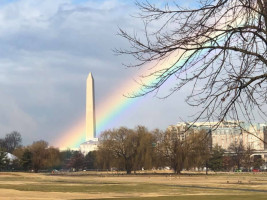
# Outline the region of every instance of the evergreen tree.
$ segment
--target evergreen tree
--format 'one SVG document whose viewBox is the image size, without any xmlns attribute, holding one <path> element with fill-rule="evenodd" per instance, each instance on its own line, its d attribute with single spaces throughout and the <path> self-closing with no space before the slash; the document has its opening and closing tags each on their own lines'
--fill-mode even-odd
<svg viewBox="0 0 267 200">
<path fill-rule="evenodd" d="M 225 151 L 225 150 L 220 147 L 221 146 L 216 145 L 212 150 L 212 154 L 208 162 L 208 168 L 209 168 L 214 171 L 221 171 L 223 168 L 223 155 Z"/>
</svg>

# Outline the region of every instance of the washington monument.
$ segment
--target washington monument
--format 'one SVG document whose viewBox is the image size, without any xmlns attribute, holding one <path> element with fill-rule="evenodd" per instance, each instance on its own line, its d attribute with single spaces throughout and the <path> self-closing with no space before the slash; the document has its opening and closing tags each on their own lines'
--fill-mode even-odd
<svg viewBox="0 0 267 200">
<path fill-rule="evenodd" d="M 86 89 L 86 141 L 93 140 L 91 139 L 96 138 L 95 121 L 95 105 L 94 86 L 94 80 L 91 72 L 88 76 L 87 78 Z"/>
</svg>

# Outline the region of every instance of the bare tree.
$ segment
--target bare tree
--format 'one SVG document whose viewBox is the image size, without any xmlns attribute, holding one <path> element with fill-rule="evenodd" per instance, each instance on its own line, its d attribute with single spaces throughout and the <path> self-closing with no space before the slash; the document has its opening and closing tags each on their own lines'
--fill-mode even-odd
<svg viewBox="0 0 267 200">
<path fill-rule="evenodd" d="M 140 9 L 139 17 L 144 21 L 145 26 L 144 33 L 144 37 L 129 34 L 120 28 L 120 35 L 125 38 L 130 42 L 131 46 L 128 50 L 118 49 L 117 52 L 121 54 L 129 54 L 136 58 L 139 62 L 134 65 L 129 64 L 129 66 L 148 67 L 146 64 L 153 63 L 154 69 L 149 67 L 150 73 L 143 76 L 153 76 L 155 81 L 151 84 L 141 83 L 143 87 L 143 91 L 132 95 L 132 97 L 142 96 L 152 92 L 157 92 L 166 81 L 171 78 L 175 78 L 178 82 L 173 87 L 169 95 L 179 90 L 189 83 L 193 84 L 192 91 L 185 101 L 190 105 L 202 108 L 200 112 L 196 113 L 195 120 L 216 121 L 222 122 L 226 118 L 234 119 L 239 121 L 241 114 L 246 121 L 254 121 L 256 110 L 261 117 L 265 119 L 266 113 L 263 107 L 266 103 L 267 85 L 267 70 L 266 66 L 267 62 L 266 50 L 267 44 L 267 0 L 201 0 L 198 5 L 194 5 L 194 8 L 188 8 L 182 7 L 178 4 L 167 4 L 164 6 L 157 6 L 152 4 L 148 1 L 137 3 L 137 5 Z M 151 24 L 159 28 L 152 30 Z"/>
<path fill-rule="evenodd" d="M 250 145 L 247 145 L 246 149 L 245 147 L 243 162 L 243 166 L 248 170 L 252 167 L 253 163 L 253 156 L 252 156 L 255 151 Z"/>
<path fill-rule="evenodd" d="M 4 139 L 0 139 L 0 149 L 4 150 L 6 148 L 5 141 Z"/>
<path fill-rule="evenodd" d="M 157 151 L 161 159 L 165 161 L 165 166 L 168 165 L 172 168 L 175 173 L 180 174 L 183 169 L 189 169 L 193 167 L 203 167 L 208 159 L 209 153 L 209 139 L 204 131 L 198 132 L 194 134 L 192 129 L 187 131 L 185 138 L 182 132 L 177 132 L 168 130 L 164 133 L 162 132 L 157 135 Z"/>
<path fill-rule="evenodd" d="M 156 158 L 154 145 L 156 140 L 153 134 L 147 130 L 148 129 L 142 126 L 138 126 L 134 129 L 130 129 L 123 127 L 117 129 L 109 130 L 105 131 L 101 134 L 99 147 L 97 153 L 97 158 L 98 166 L 106 169 L 110 169 L 111 167 L 115 167 L 120 170 L 126 170 L 127 174 L 129 174 L 133 171 L 144 169 L 151 169 L 154 165 Z"/>
<path fill-rule="evenodd" d="M 49 147 L 47 142 L 42 140 L 34 142 L 33 143 L 33 144 L 25 148 L 24 149 L 24 153 L 21 155 L 22 165 L 24 162 L 26 169 L 31 168 L 33 168 L 34 172 L 38 173 L 40 169 L 51 169 L 60 165 L 60 154 L 59 149 L 53 147 Z"/>
<path fill-rule="evenodd" d="M 47 156 L 46 160 L 45 167 L 49 169 L 58 168 L 60 165 L 61 160 L 60 159 L 60 152 L 58 148 L 53 147 L 49 147 L 45 150 L 47 151 Z"/>
<path fill-rule="evenodd" d="M 73 168 L 76 170 L 74 171 L 79 171 L 79 170 L 84 168 L 85 161 L 84 156 L 81 152 L 77 151 L 75 151 L 72 156 L 69 163 L 68 162 L 68 166 L 69 168 Z"/>
<path fill-rule="evenodd" d="M 101 169 L 109 170 L 113 167 L 112 165 L 113 157 L 113 153 L 107 148 L 106 148 L 105 144 L 107 143 L 103 143 L 102 140 L 98 146 L 98 149 L 96 153 L 96 159 L 97 167 Z"/>
<path fill-rule="evenodd" d="M 0 143 L 2 143 L 7 152 L 12 153 L 16 148 L 21 147 L 22 139 L 21 134 L 19 132 L 15 131 L 12 132 L 8 134 L 6 134 L 5 138 Z"/>
<path fill-rule="evenodd" d="M 187 157 L 188 157 L 190 147 L 188 143 L 184 140 L 181 140 L 177 134 L 169 131 L 167 131 L 164 136 L 164 139 L 162 144 L 161 142 L 161 146 L 159 149 L 160 152 L 162 152 L 162 156 L 167 158 L 166 159 L 170 162 L 168 162 L 174 171 L 174 172 L 178 174 L 184 169 Z"/>
<path fill-rule="evenodd" d="M 200 169 L 201 168 L 206 167 L 207 169 L 207 163 L 209 159 L 211 152 L 211 138 L 209 133 L 205 130 L 200 130 L 192 134 L 187 138 L 187 142 L 189 143 L 190 147 L 190 151 L 188 157 L 188 162 L 187 160 L 188 165 L 188 169 L 192 168 L 192 167 Z"/>
<path fill-rule="evenodd" d="M 242 139 L 241 141 L 236 141 L 230 144 L 229 148 L 228 149 L 229 152 L 234 154 L 231 157 L 238 170 L 239 170 L 242 165 L 243 159 L 244 161 L 245 153 L 245 148 L 243 144 L 243 143 Z"/>
<path fill-rule="evenodd" d="M 137 135 L 133 130 L 125 128 L 126 127 L 122 127 L 118 129 L 104 131 L 101 135 L 99 148 L 100 152 L 105 152 L 110 155 L 111 153 L 111 161 L 113 165 L 113 167 L 121 168 L 125 170 L 126 170 L 127 174 L 130 174 L 134 167 L 134 162 L 137 149 L 138 140 Z"/>
<path fill-rule="evenodd" d="M 137 147 L 134 164 L 134 170 L 139 170 L 146 169 L 144 170 L 151 169 L 152 169 L 156 158 L 155 157 L 155 149 L 152 145 L 156 143 L 154 135 L 149 132 L 148 129 L 143 126 L 137 126 L 135 130 L 135 131 L 137 135 Z"/>
<path fill-rule="evenodd" d="M 34 170 L 34 172 L 39 173 L 37 172 L 45 166 L 46 159 L 48 155 L 46 149 L 47 151 L 48 145 L 49 144 L 45 141 L 39 140 L 41 141 L 32 142 L 34 143 L 30 146 L 29 147 L 30 151 L 32 154 L 32 166 Z"/>
</svg>

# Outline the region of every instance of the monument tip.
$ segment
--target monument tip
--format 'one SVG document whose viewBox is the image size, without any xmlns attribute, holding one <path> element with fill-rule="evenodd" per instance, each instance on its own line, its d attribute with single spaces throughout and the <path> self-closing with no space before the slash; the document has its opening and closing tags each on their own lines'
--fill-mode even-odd
<svg viewBox="0 0 267 200">
<path fill-rule="evenodd" d="M 92 78 L 93 76 L 91 72 L 89 73 L 87 78 Z"/>
</svg>

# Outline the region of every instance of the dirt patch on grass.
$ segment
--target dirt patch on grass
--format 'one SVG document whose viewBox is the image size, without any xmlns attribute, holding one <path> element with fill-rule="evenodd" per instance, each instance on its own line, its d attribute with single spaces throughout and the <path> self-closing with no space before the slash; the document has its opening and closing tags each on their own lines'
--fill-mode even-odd
<svg viewBox="0 0 267 200">
<path fill-rule="evenodd" d="M 13 199 L 20 200 L 65 200 L 86 199 L 97 199 L 118 198 L 125 198 L 146 197 L 156 197 L 163 196 L 157 193 L 135 193 L 137 194 L 129 193 L 122 193 L 124 194 L 116 193 L 97 193 L 93 194 L 93 193 L 88 194 L 80 193 L 67 193 L 49 192 L 27 191 L 20 191 L 9 189 L 0 189 L 0 193 L 1 195 L 0 200 L 15 200 Z"/>
</svg>

